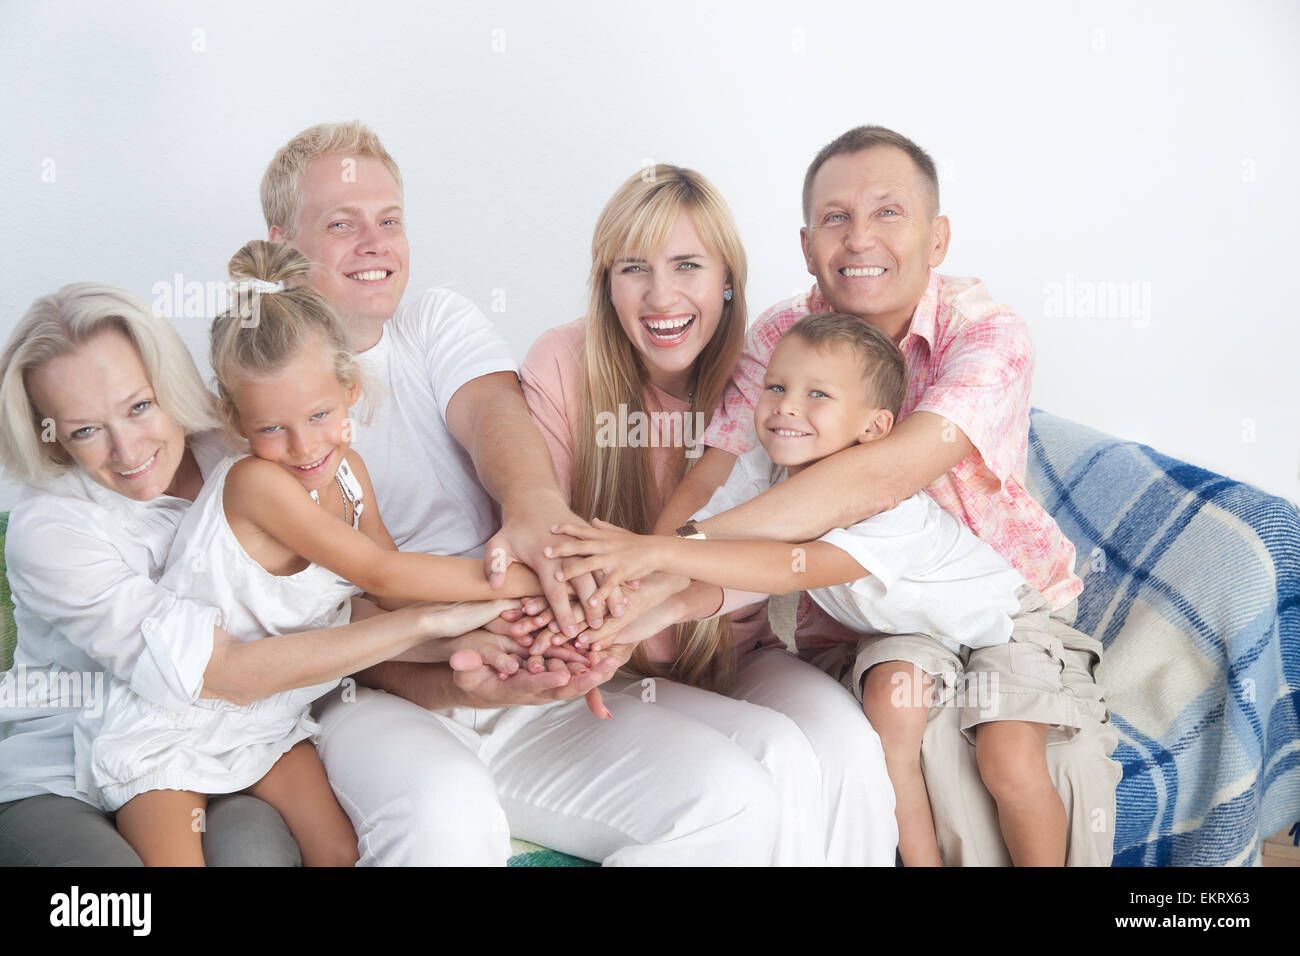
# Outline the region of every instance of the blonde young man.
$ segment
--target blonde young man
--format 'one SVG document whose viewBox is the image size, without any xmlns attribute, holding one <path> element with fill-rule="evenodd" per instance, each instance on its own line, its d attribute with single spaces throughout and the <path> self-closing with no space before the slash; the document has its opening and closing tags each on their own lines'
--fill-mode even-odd
<svg viewBox="0 0 1300 956">
<path fill-rule="evenodd" d="M 316 705 L 322 728 L 320 751 L 331 782 L 357 830 L 363 864 L 502 864 L 508 856 L 510 834 L 607 864 L 755 864 L 770 861 L 776 833 L 778 794 L 761 765 L 729 740 L 684 732 L 670 712 L 625 696 L 608 703 L 614 720 L 596 720 L 581 697 L 613 674 L 620 659 L 608 658 L 594 669 L 552 658 L 503 680 L 489 667 L 454 673 L 445 665 L 386 663 L 361 673 L 354 703 L 335 695 Z M 507 346 L 473 303 L 447 290 L 432 289 L 403 303 L 410 259 L 402 215 L 403 188 L 398 167 L 373 133 L 359 123 L 316 125 L 296 135 L 271 161 L 261 187 L 270 240 L 290 242 L 315 263 L 313 282 L 345 320 L 359 361 L 379 389 L 373 421 L 357 425 L 354 445 L 367 460 L 385 522 L 401 549 L 484 557 L 486 574 L 499 575 L 509 561 L 523 561 L 550 583 L 559 564 L 545 556 L 553 525 L 576 521 L 557 485 L 547 446 L 530 418 Z M 621 628 L 688 582 L 664 575 L 627 597 L 622 615 L 604 620 L 588 609 L 592 626 Z M 571 634 L 577 626 L 561 585 L 550 584 L 553 613 Z M 588 578 L 576 588 L 584 598 L 596 587 Z M 493 499 L 503 515 L 497 531 Z"/>
<path fill-rule="evenodd" d="M 824 311 L 846 312 L 886 332 L 905 354 L 909 384 L 900 422 L 886 438 L 828 458 L 742 505 L 697 525 L 709 537 L 806 541 L 869 518 L 924 490 L 1018 570 L 1049 601 L 1065 686 L 1090 718 L 1070 742 L 1048 747 L 1049 767 L 1070 819 L 1066 861 L 1070 865 L 1109 865 L 1113 853 L 1115 801 L 1120 766 L 1108 757 L 1118 742 L 1094 676 L 1102 644 L 1071 627 L 1082 582 L 1073 571 L 1074 547 L 1024 488 L 1033 348 L 1025 324 L 1013 311 L 995 301 L 979 280 L 944 277 L 934 272 L 946 257 L 951 231 L 941 213 L 934 161 L 912 141 L 883 127 L 857 127 L 825 146 L 811 163 L 804 181 L 801 244 L 808 270 L 817 280 L 809 293 L 771 307 L 752 325 L 742 360 L 703 442 L 709 447 L 668 503 L 655 530 L 668 534 L 695 513 L 726 480 L 737 457 L 754 447 L 753 412 L 775 343 L 801 316 Z M 922 755 L 942 858 L 947 865 L 1009 863 L 992 801 L 980 778 L 973 749 L 960 736 L 954 707 L 945 707 L 928 723 Z M 796 639 L 807 652 L 845 640 L 840 627 L 804 600 Z"/>
</svg>

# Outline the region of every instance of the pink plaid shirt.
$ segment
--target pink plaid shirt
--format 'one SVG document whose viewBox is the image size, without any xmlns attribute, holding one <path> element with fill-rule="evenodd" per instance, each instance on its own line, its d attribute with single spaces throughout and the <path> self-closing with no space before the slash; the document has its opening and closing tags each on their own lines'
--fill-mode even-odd
<svg viewBox="0 0 1300 956">
<path fill-rule="evenodd" d="M 1048 513 L 1025 491 L 1029 398 L 1033 367 L 1033 348 L 1025 323 L 1006 306 L 996 303 L 978 279 L 943 277 L 933 272 L 901 345 L 908 373 L 908 389 L 899 418 L 917 411 L 931 412 L 952 422 L 975 446 L 974 452 L 924 490 L 1024 575 L 1056 609 L 1064 606 L 1080 593 L 1084 583 L 1073 571 L 1075 548 Z M 811 292 L 772 306 L 751 326 L 743 354 L 702 443 L 741 456 L 756 444 L 753 416 L 767 365 L 779 338 L 801 317 L 831 309 L 814 283 Z"/>
</svg>

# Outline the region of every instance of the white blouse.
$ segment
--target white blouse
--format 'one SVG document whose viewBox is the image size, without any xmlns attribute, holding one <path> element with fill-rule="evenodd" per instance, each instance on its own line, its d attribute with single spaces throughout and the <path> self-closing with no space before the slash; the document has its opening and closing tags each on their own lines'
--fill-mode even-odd
<svg viewBox="0 0 1300 956">
<path fill-rule="evenodd" d="M 102 709 L 106 672 L 128 683 L 142 698 L 171 709 L 182 709 L 199 697 L 219 617 L 218 609 L 181 598 L 157 584 L 174 535 L 191 502 L 165 494 L 145 503 L 131 500 L 94 483 L 77 467 L 41 488 L 26 487 L 11 513 L 5 541 L 5 554 L 18 634 L 13 669 L 0 680 L 0 803 L 46 793 L 93 801 L 74 784 L 73 724 L 79 711 Z M 216 433 L 206 433 L 189 441 L 204 476 L 227 452 Z"/>
</svg>

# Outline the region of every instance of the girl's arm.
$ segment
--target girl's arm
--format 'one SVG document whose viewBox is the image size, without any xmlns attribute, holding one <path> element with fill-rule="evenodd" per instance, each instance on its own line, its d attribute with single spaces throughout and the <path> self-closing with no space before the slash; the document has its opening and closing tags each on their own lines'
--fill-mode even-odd
<svg viewBox="0 0 1300 956">
<path fill-rule="evenodd" d="M 602 591 L 629 579 L 642 577 L 660 569 L 722 587 L 777 594 L 835 586 L 865 577 L 869 573 L 845 551 L 824 541 L 814 541 L 796 545 L 769 540 L 700 540 L 657 535 L 638 535 L 596 518 L 590 528 L 573 525 L 560 525 L 558 531 L 575 539 L 552 549 L 556 557 L 585 555 L 589 556 L 571 565 L 564 574 L 573 575 L 604 569 L 605 582 L 592 599 L 603 600 Z"/>
<path fill-rule="evenodd" d="M 224 505 L 228 521 L 237 534 L 250 530 L 264 532 L 304 559 L 326 567 L 368 593 L 398 599 L 444 601 L 487 600 L 503 597 L 521 597 L 540 593 L 542 589 L 535 573 L 518 563 L 509 568 L 503 588 L 490 589 L 479 560 L 387 550 L 363 532 L 322 513 L 320 507 L 306 495 L 298 481 L 277 464 L 250 456 L 236 463 L 228 472 L 224 492 Z M 377 511 L 371 487 L 363 522 L 368 512 Z M 349 453 L 349 462 L 360 460 Z"/>
</svg>

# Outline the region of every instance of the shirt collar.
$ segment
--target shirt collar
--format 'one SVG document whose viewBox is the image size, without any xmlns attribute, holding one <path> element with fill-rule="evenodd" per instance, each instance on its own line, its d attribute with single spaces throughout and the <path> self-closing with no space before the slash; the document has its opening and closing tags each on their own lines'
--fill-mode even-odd
<svg viewBox="0 0 1300 956">
<path fill-rule="evenodd" d="M 908 330 L 900 344 L 900 348 L 905 347 L 909 337 L 914 335 L 924 340 L 931 349 L 937 335 L 939 300 L 941 280 L 938 274 L 931 269 L 927 287 L 909 323 Z M 807 306 L 810 314 L 834 311 L 821 293 L 818 285 L 814 282 L 807 299 Z"/>
<path fill-rule="evenodd" d="M 933 349 L 934 343 L 937 337 L 938 313 L 939 309 L 941 281 L 939 275 L 931 269 L 927 287 L 910 321 L 908 330 L 900 344 L 900 348 L 905 347 L 909 338 L 914 335 L 924 340 L 929 348 Z"/>
</svg>

